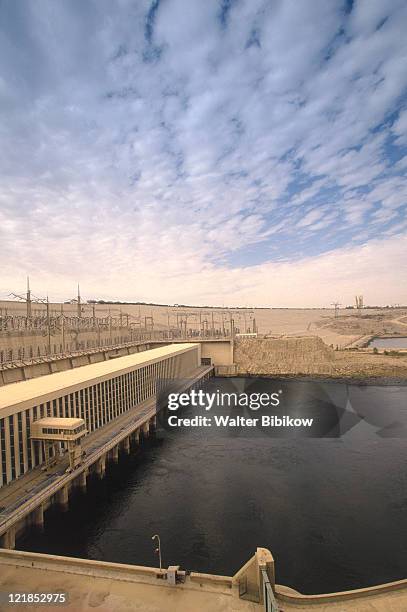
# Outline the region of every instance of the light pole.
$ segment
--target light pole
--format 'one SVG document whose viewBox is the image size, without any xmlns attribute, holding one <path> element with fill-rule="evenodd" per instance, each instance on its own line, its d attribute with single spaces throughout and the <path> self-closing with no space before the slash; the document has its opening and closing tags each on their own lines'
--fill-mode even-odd
<svg viewBox="0 0 407 612">
<path fill-rule="evenodd" d="M 158 544 L 158 548 L 155 549 L 155 552 L 158 553 L 159 557 L 159 561 L 160 571 L 162 571 L 162 564 L 161 547 L 160 538 L 158 534 L 156 534 L 152 536 L 152 541 L 157 540 Z"/>
</svg>

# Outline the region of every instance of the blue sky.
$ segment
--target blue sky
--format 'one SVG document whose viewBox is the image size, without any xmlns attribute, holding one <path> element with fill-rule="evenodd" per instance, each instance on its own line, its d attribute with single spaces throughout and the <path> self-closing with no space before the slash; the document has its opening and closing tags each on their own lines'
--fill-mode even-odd
<svg viewBox="0 0 407 612">
<path fill-rule="evenodd" d="M 86 296 L 168 302 L 291 306 L 328 305 L 335 299 L 351 303 L 354 293 L 363 293 L 371 303 L 407 302 L 406 236 L 407 56 L 407 3 L 400 0 L 313 1 L 277 0 L 156 0 L 152 1 L 104 0 L 0 0 L 0 252 L 2 263 L 0 296 L 20 289 L 28 272 L 38 293 L 49 291 L 51 298 L 69 297 L 79 279 Z"/>
</svg>

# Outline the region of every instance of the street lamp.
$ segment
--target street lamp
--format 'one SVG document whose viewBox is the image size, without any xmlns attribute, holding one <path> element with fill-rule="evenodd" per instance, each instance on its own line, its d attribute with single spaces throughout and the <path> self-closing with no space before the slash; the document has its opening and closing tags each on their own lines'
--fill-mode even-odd
<svg viewBox="0 0 407 612">
<path fill-rule="evenodd" d="M 162 569 L 162 565 L 161 546 L 160 539 L 159 535 L 156 534 L 152 536 L 152 541 L 157 540 L 158 544 L 158 546 L 155 550 L 156 554 L 157 552 L 159 556 L 159 560 L 160 572 Z"/>
</svg>

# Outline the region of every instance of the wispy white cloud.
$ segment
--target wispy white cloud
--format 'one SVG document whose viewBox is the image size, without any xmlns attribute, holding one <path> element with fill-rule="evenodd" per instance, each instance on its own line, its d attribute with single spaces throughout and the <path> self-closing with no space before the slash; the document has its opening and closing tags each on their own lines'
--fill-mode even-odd
<svg viewBox="0 0 407 612">
<path fill-rule="evenodd" d="M 247 285 L 257 301 L 263 301 L 262 275 L 286 273 L 293 281 L 286 299 L 301 303 L 305 300 L 300 272 L 322 288 L 312 294 L 321 304 L 326 266 L 342 256 L 352 275 L 365 273 L 346 254 L 349 248 L 365 250 L 383 234 L 394 236 L 379 248 L 391 267 L 397 252 L 401 258 L 406 243 L 397 233 L 403 231 L 407 202 L 405 182 L 406 112 L 405 108 L 407 40 L 405 36 L 407 9 L 404 1 L 307 2 L 231 2 L 226 12 L 221 2 L 170 0 L 163 2 L 106 1 L 56 4 L 49 0 L 0 3 L 0 252 L 4 265 L 0 289 L 9 289 L 15 275 L 24 276 L 27 270 L 59 295 L 79 277 L 95 295 L 162 300 L 233 302 L 244 298 Z M 407 301 L 399 266 L 391 277 L 399 275 L 394 290 Z"/>
</svg>

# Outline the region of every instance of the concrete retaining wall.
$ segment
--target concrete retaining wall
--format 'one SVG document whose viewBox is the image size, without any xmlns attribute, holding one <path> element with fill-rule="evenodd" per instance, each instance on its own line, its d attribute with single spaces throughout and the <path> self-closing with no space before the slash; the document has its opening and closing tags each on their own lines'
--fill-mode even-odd
<svg viewBox="0 0 407 612">
<path fill-rule="evenodd" d="M 247 338 L 235 339 L 234 359 L 238 374 L 334 374 L 335 352 L 318 337 L 287 337 L 281 338 L 251 339 Z"/>
<path fill-rule="evenodd" d="M 111 347 L 104 349 L 100 348 L 75 354 L 68 356 L 42 358 L 39 363 L 21 363 L 21 365 L 0 365 L 0 386 L 12 383 L 30 379 L 56 372 L 61 372 L 66 370 L 123 356 L 150 349 L 150 344 L 147 340 L 146 342 L 137 342 L 131 343 L 125 346 Z"/>
</svg>

